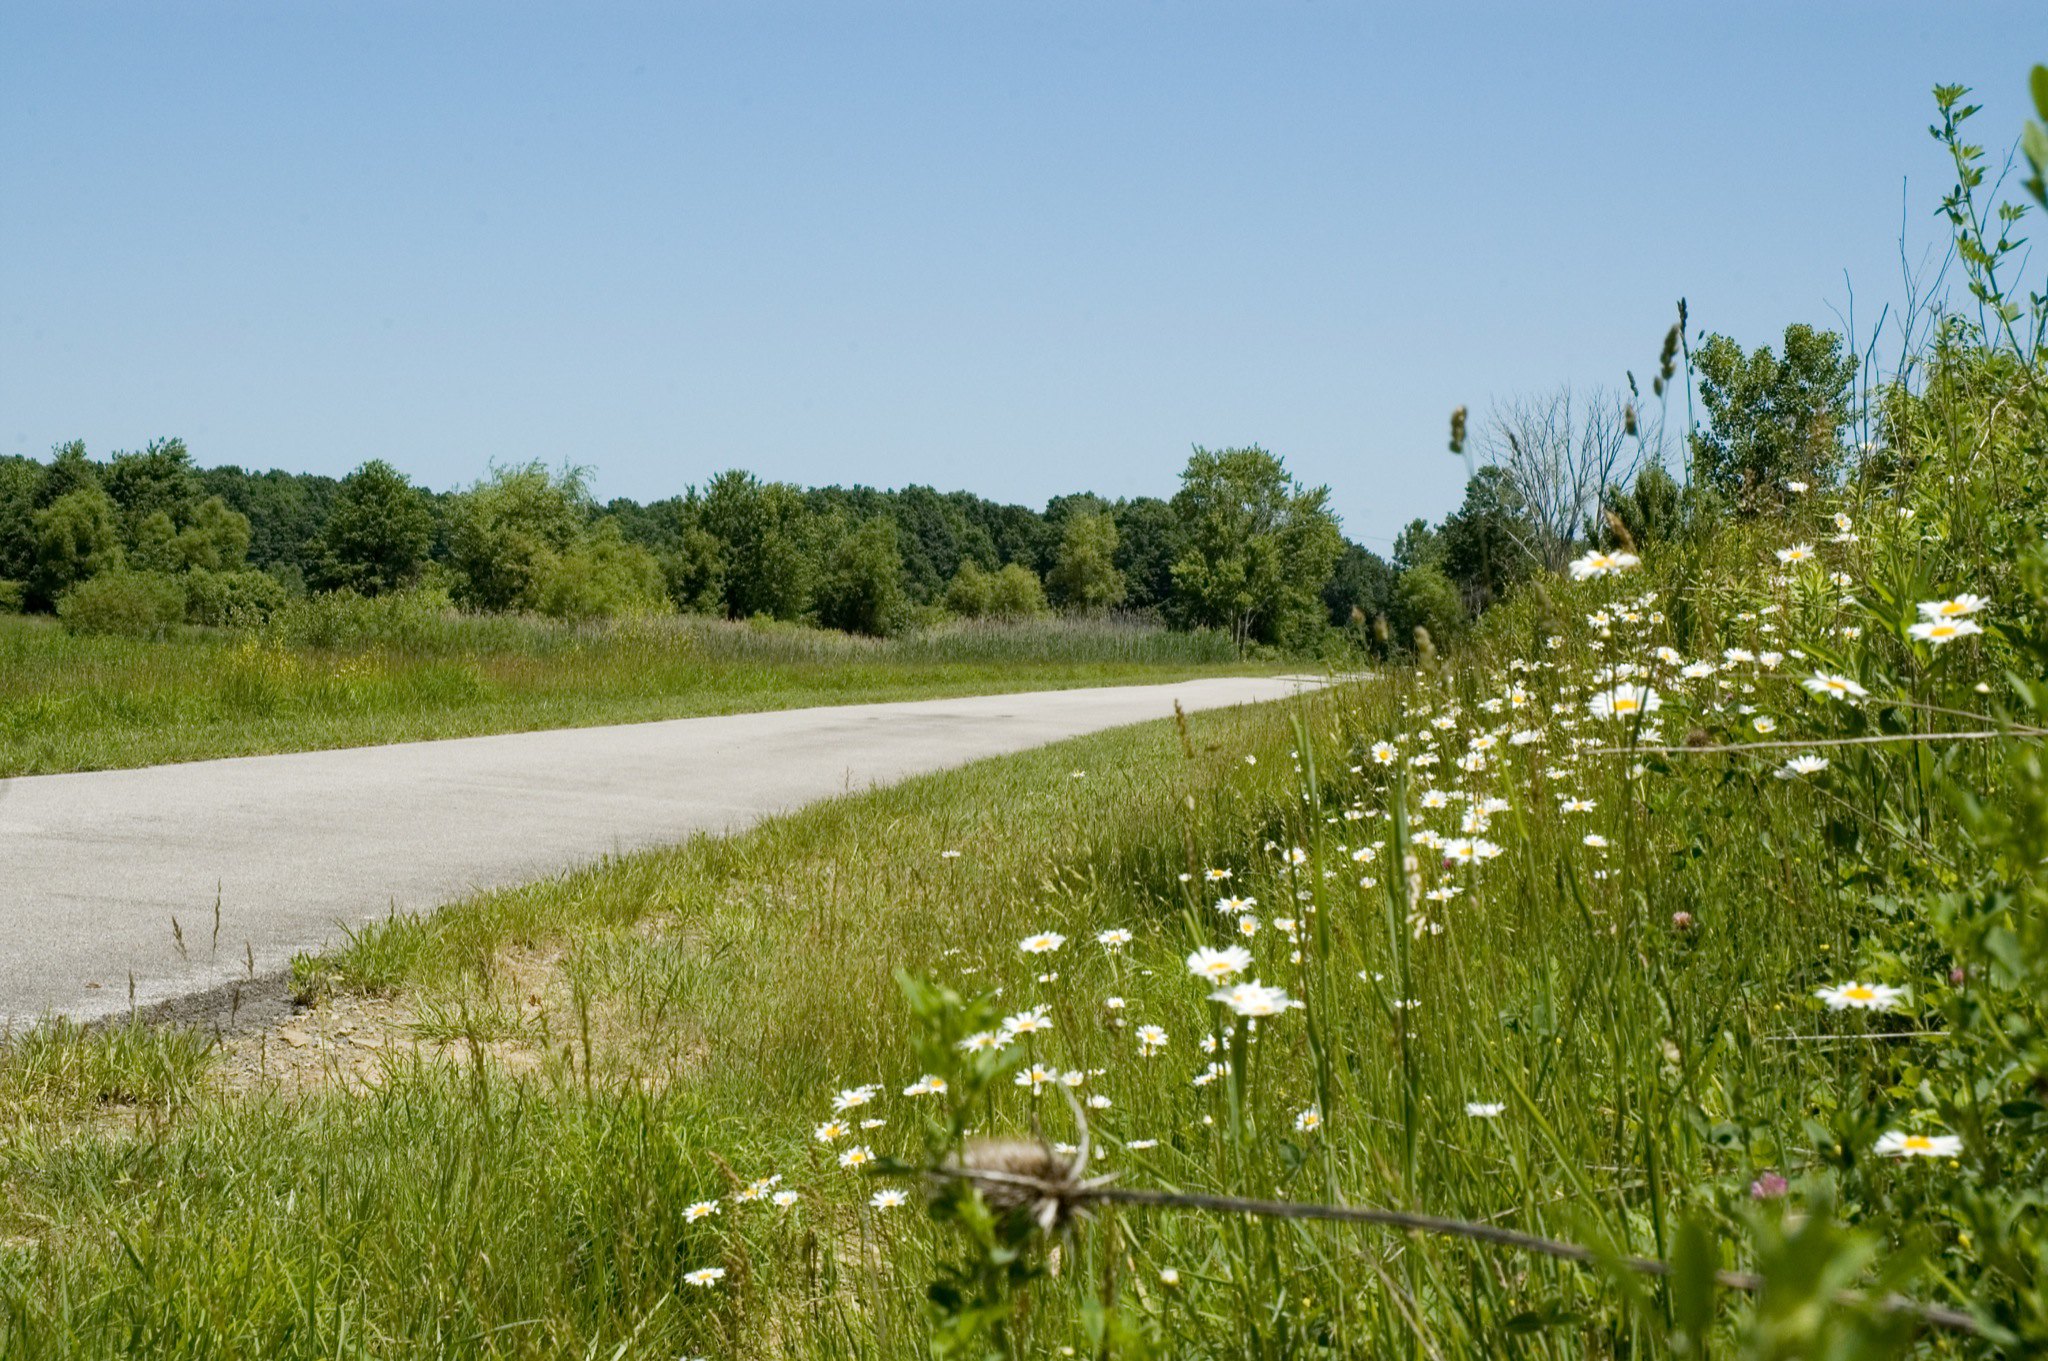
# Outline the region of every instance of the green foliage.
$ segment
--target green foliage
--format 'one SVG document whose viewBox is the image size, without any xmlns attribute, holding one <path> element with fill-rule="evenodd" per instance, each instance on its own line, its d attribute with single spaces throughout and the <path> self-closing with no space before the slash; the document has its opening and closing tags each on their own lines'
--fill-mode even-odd
<svg viewBox="0 0 2048 1361">
<path fill-rule="evenodd" d="M 51 462 L 42 488 L 37 497 L 38 507 L 45 506 L 74 491 L 89 489 L 104 490 L 100 466 L 90 459 L 83 441 L 73 440 L 60 444 L 53 449 Z"/>
<path fill-rule="evenodd" d="M 1985 148 L 1965 141 L 1964 126 L 1981 108 L 1961 103 L 1969 89 L 1959 85 L 1942 85 L 1934 91 L 1940 122 L 1929 130 L 1950 154 L 1956 184 L 1941 202 L 1971 294 L 1978 304 L 1978 330 L 1987 340 L 2020 352 L 2040 343 L 2044 324 L 2048 322 L 2048 290 L 2031 294 L 2024 305 L 2010 282 L 2010 272 L 2023 266 L 2025 238 L 2016 233 L 2028 205 L 2003 200 L 1994 206 L 1980 201 L 1979 192 L 1985 185 Z M 2031 338 L 2022 338 L 2017 324 L 2030 312 L 2032 319 Z M 2040 139 L 2023 135 L 2021 149 L 2031 151 Z"/>
<path fill-rule="evenodd" d="M 1043 584 L 1036 572 L 1020 563 L 1007 563 L 990 579 L 988 616 L 999 619 L 1012 620 L 1040 618 L 1051 613 Z"/>
<path fill-rule="evenodd" d="M 251 539 L 248 556 L 249 564 L 274 576 L 294 591 L 317 577 L 323 551 L 322 528 L 338 497 L 340 483 L 323 475 L 291 473 L 275 469 L 258 473 L 227 465 L 201 470 L 199 477 L 204 494 L 217 496 L 250 521 Z"/>
<path fill-rule="evenodd" d="M 1414 639 L 1417 630 L 1425 630 L 1436 647 L 1443 647 L 1463 634 L 1470 618 L 1460 588 L 1436 566 L 1424 565 L 1411 568 L 1401 573 L 1396 584 L 1391 621 L 1396 641 L 1404 646 Z"/>
<path fill-rule="evenodd" d="M 161 639 L 186 618 L 186 592 L 179 579 L 166 573 L 123 569 L 103 570 L 68 587 L 56 599 L 56 613 L 69 631 L 79 634 L 102 634 Z"/>
<path fill-rule="evenodd" d="M 67 492 L 36 512 L 32 522 L 35 545 L 35 564 L 29 580 L 32 602 L 51 603 L 72 586 L 100 572 L 118 570 L 124 561 L 114 503 L 103 490 L 93 485 Z"/>
<path fill-rule="evenodd" d="M 0 457 L 0 578 L 25 582 L 35 570 L 37 555 L 34 515 L 41 503 L 41 493 L 49 474 L 44 465 L 34 460 L 15 456 Z"/>
<path fill-rule="evenodd" d="M 1343 541 L 1328 505 L 1328 488 L 1305 489 L 1288 475 L 1280 459 L 1258 447 L 1211 452 L 1197 447 L 1183 473 L 1182 486 L 1172 502 L 1187 546 L 1173 568 L 1178 607 L 1191 622 L 1226 629 L 1241 647 L 1253 642 L 1288 644 L 1304 642 L 1322 627 L 1320 592 L 1342 551 Z"/>
<path fill-rule="evenodd" d="M 726 616 L 733 618 L 764 616 L 788 621 L 802 618 L 812 610 L 816 574 L 814 542 L 817 532 L 816 518 L 799 489 L 787 484 L 762 482 L 750 474 L 736 470 L 720 473 L 707 486 L 697 507 L 697 524 L 720 543 Z"/>
<path fill-rule="evenodd" d="M 993 615 L 993 574 L 985 571 L 976 563 L 971 560 L 963 562 L 947 588 L 943 600 L 946 609 L 964 618 L 979 619 Z"/>
<path fill-rule="evenodd" d="M 1114 516 L 1106 509 L 1068 515 L 1055 564 L 1045 581 L 1053 601 L 1065 609 L 1085 612 L 1106 609 L 1123 603 L 1127 595 L 1125 581 L 1115 562 L 1120 537 Z"/>
<path fill-rule="evenodd" d="M 459 649 L 465 639 L 450 636 L 449 624 L 455 606 L 447 591 L 431 588 L 417 588 L 367 598 L 345 590 L 292 600 L 273 614 L 267 634 L 282 647 L 328 651 L 354 651 L 374 648 L 425 654 L 443 652 L 451 642 Z"/>
<path fill-rule="evenodd" d="M 1694 353 L 1700 396 L 1711 424 L 1690 439 L 1694 477 L 1746 514 L 1782 506 L 1789 481 L 1823 488 L 1835 480 L 1843 461 L 1843 430 L 1847 422 L 1857 362 L 1837 334 L 1796 322 L 1785 329 L 1781 356 L 1765 345 L 1747 353 L 1731 338 L 1714 334 Z"/>
<path fill-rule="evenodd" d="M 1347 542 L 1329 581 L 1322 593 L 1331 626 L 1350 631 L 1361 642 L 1393 608 L 1396 574 L 1388 564 L 1363 546 Z"/>
<path fill-rule="evenodd" d="M 723 614 L 726 596 L 724 560 L 720 541 L 709 532 L 693 525 L 683 530 L 672 548 L 659 558 L 670 600 L 679 608 L 692 613 Z"/>
<path fill-rule="evenodd" d="M 219 496 L 201 500 L 191 513 L 189 521 L 170 542 L 171 557 L 175 568 L 187 570 L 201 569 L 216 572 L 237 570 L 245 563 L 251 538 L 250 524 L 246 517 L 229 508 Z"/>
<path fill-rule="evenodd" d="M 903 560 L 899 551 L 896 521 L 879 515 L 850 531 L 834 534 L 817 583 L 815 598 L 818 621 L 827 627 L 880 638 L 900 629 L 909 604 L 903 585 Z"/>
<path fill-rule="evenodd" d="M 1396 536 L 1393 547 L 1393 564 L 1399 571 L 1404 572 L 1422 567 L 1432 567 L 1441 571 L 1445 564 L 1445 546 L 1439 532 L 1423 519 L 1418 518 L 1408 523 Z"/>
<path fill-rule="evenodd" d="M 1650 464 L 1640 471 L 1627 491 L 1612 499 L 1607 508 L 1619 519 L 1631 542 L 1640 547 L 1676 538 L 1684 524 L 1683 493 L 1676 480 L 1659 464 Z M 1603 522 L 1590 537 L 1597 543 L 1614 547 L 1615 538 L 1611 529 Z"/>
<path fill-rule="evenodd" d="M 541 594 L 565 554 L 582 539 L 593 513 L 581 472 L 569 468 L 553 475 L 539 462 L 499 469 L 454 500 L 450 515 L 449 563 L 456 573 L 455 598 L 471 608 L 496 611 L 539 610 Z"/>
<path fill-rule="evenodd" d="M 986 572 L 973 561 L 964 562 L 946 592 L 943 604 L 954 614 L 971 619 L 1030 619 L 1049 615 L 1050 608 L 1043 585 L 1037 575 L 1020 563 L 1009 563 L 996 572 Z"/>
<path fill-rule="evenodd" d="M 367 597 L 412 585 L 426 564 L 433 537 L 434 519 L 429 499 L 405 475 L 382 460 L 370 460 L 343 479 L 318 536 L 319 556 L 309 580 L 322 589 L 346 589 Z"/>
<path fill-rule="evenodd" d="M 1115 564 L 1126 584 L 1125 606 L 1135 610 L 1164 612 L 1170 608 L 1173 591 L 1172 566 L 1184 549 L 1178 517 L 1169 503 L 1156 497 L 1140 497 L 1118 503 L 1113 512 L 1119 533 Z"/>
<path fill-rule="evenodd" d="M 145 520 L 158 513 L 168 517 L 176 527 L 184 524 L 201 498 L 201 485 L 187 448 L 180 438 L 152 440 L 142 452 L 116 452 L 100 479 L 131 533 Z"/>
<path fill-rule="evenodd" d="M 26 598 L 26 585 L 22 582 L 0 578 L 0 613 L 18 613 L 24 609 Z"/>
<path fill-rule="evenodd" d="M 2040 121 L 2029 121 L 2023 130 L 2021 146 L 2032 173 L 2023 185 L 2042 208 L 2048 209 L 2048 65 L 2036 65 L 2031 72 L 2030 89 L 2034 105 Z"/>
<path fill-rule="evenodd" d="M 1175 582 L 1174 568 L 1191 550 L 1178 508 L 1154 497 L 1112 502 L 1086 493 L 1052 498 L 1043 512 L 926 487 L 801 489 L 727 471 L 699 491 L 642 505 L 624 498 L 596 508 L 577 470 L 554 474 L 538 464 L 501 468 L 464 492 L 439 497 L 415 486 L 387 462 L 372 459 L 344 480 L 228 467 L 198 470 L 181 440 L 166 440 L 96 465 L 77 442 L 59 446 L 49 463 L 0 458 L 0 579 L 23 579 L 28 609 L 49 609 L 60 590 L 109 564 L 163 573 L 233 572 L 247 562 L 273 576 L 288 599 L 310 590 L 371 596 L 434 580 L 468 610 L 588 618 L 643 613 L 652 607 L 643 552 L 651 556 L 667 600 L 686 612 L 789 621 L 854 618 L 856 631 L 918 627 L 937 621 L 941 607 L 963 617 L 1017 619 L 1045 614 L 1047 580 L 1060 607 L 1082 612 L 1128 607 L 1184 628 L 1204 628 L 1208 617 Z M 1271 572 L 1289 579 L 1281 613 L 1257 610 L 1256 637 L 1313 654 L 1326 642 L 1305 605 L 1327 586 L 1327 552 L 1322 548 Z M 894 527 L 899 602 L 891 602 L 880 563 L 878 519 Z M 63 501 L 53 516 L 50 563 L 42 570 L 38 518 Z M 214 592 L 193 617 L 219 618 Z"/>
<path fill-rule="evenodd" d="M 217 571 L 195 566 L 180 579 L 186 602 L 186 620 L 193 624 L 219 628 L 250 629 L 265 625 L 289 598 L 283 586 L 270 574 L 248 569 Z"/>
<path fill-rule="evenodd" d="M 537 613 L 559 619 L 605 619 L 662 612 L 668 607 L 667 584 L 660 564 L 646 548 L 625 541 L 615 523 L 606 519 L 576 538 L 564 553 L 543 560 L 529 606 Z"/>
<path fill-rule="evenodd" d="M 1541 532 L 1528 515 L 1519 492 L 1503 468 L 1482 467 L 1468 482 L 1461 507 L 1446 518 L 1437 535 L 1441 569 L 1458 586 L 1474 613 L 1488 608 L 1515 583 L 1527 578 L 1543 564 L 1534 550 Z"/>
</svg>

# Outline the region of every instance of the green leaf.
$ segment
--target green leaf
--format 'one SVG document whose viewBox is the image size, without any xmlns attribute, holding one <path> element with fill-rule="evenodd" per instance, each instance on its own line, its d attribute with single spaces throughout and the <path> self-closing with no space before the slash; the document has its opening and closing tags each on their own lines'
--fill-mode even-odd
<svg viewBox="0 0 2048 1361">
<path fill-rule="evenodd" d="M 1674 1349 L 1689 1357 L 1703 1356 L 1714 1316 L 1718 1251 L 1713 1235 L 1699 1218 L 1688 1218 L 1681 1224 L 1672 1255 L 1670 1285 L 1674 1330 L 1679 1335 L 1673 1338 Z"/>
<path fill-rule="evenodd" d="M 2036 65 L 2031 72 L 2030 85 L 2037 112 L 2043 120 L 2048 120 L 2048 65 Z"/>
</svg>

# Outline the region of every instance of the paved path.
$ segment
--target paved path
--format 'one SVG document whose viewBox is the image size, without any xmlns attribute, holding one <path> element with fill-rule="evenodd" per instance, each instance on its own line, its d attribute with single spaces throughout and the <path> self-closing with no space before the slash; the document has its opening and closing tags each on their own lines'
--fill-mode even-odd
<svg viewBox="0 0 2048 1361">
<path fill-rule="evenodd" d="M 1152 685 L 832 707 L 198 762 L 141 769 L 0 780 L 0 1024 L 17 1025 L 56 1013 L 86 1018 L 122 1013 L 131 1002 L 146 1008 L 281 975 L 295 952 L 336 942 L 344 926 L 440 905 L 481 889 L 537 879 L 609 855 L 740 828 L 814 800 L 1102 729 L 1170 715 L 1176 698 L 1190 711 L 1286 697 L 1313 681 L 1306 678 L 1216 678 Z M 172 917 L 183 928 L 183 953 L 173 938 Z"/>
</svg>

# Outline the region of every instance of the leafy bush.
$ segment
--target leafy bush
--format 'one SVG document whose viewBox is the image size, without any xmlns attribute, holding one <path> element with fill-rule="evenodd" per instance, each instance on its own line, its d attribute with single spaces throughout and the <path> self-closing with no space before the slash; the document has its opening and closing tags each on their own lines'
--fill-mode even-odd
<svg viewBox="0 0 2048 1361">
<path fill-rule="evenodd" d="M 186 592 L 177 578 L 162 573 L 119 570 L 97 574 L 67 589 L 57 600 L 57 614 L 71 632 L 82 634 L 103 634 L 160 638 L 185 619 Z"/>
<path fill-rule="evenodd" d="M 971 560 L 962 564 L 946 593 L 945 604 L 950 611 L 964 618 L 1013 620 L 1040 618 L 1051 613 L 1042 581 L 1029 568 L 1017 563 L 1006 564 L 997 572 L 988 572 Z"/>
<path fill-rule="evenodd" d="M 0 613 L 18 613 L 23 610 L 25 598 L 25 582 L 0 579 Z"/>
<path fill-rule="evenodd" d="M 287 593 L 281 583 L 266 573 L 254 570 L 215 571 L 204 568 L 195 568 L 183 576 L 187 622 L 214 627 L 255 628 L 264 624 L 286 603 Z"/>
<path fill-rule="evenodd" d="M 607 522 L 559 555 L 549 555 L 537 564 L 531 604 L 538 613 L 560 619 L 602 619 L 665 612 L 669 605 L 667 582 L 660 563 L 646 548 L 624 542 L 615 523 Z"/>
</svg>

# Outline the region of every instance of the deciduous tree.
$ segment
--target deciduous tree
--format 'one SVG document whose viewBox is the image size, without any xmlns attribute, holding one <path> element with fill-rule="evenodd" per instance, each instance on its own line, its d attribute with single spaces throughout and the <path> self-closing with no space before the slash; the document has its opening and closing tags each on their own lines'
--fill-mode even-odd
<svg viewBox="0 0 2048 1361">
<path fill-rule="evenodd" d="M 1198 446 L 1183 473 L 1182 486 L 1173 501 L 1186 544 L 1173 570 L 1177 600 L 1190 622 L 1227 629 L 1241 649 L 1250 642 L 1289 643 L 1302 641 L 1322 625 L 1321 591 L 1344 544 L 1324 487 L 1304 488 L 1290 476 L 1279 458 L 1257 446 L 1211 452 Z"/>
</svg>

